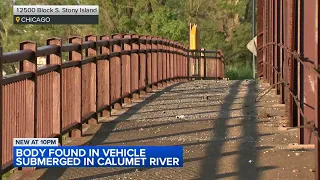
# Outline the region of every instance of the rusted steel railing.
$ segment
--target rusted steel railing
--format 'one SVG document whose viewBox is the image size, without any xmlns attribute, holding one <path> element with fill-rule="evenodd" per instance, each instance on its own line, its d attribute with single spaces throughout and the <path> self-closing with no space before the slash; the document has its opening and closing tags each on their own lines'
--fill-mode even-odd
<svg viewBox="0 0 320 180">
<path fill-rule="evenodd" d="M 271 85 L 269 89 L 276 88 L 276 93 L 280 95 L 279 103 L 285 104 L 286 110 L 286 115 L 289 120 L 289 125 L 299 129 L 299 135 L 297 141 L 302 144 L 315 144 L 316 150 L 315 157 L 315 165 L 316 167 L 315 178 L 320 179 L 320 140 L 319 136 L 320 114 L 320 70 L 319 66 L 320 62 L 319 53 L 319 2 L 315 0 L 302 1 L 280 0 L 276 1 L 258 0 L 258 17 L 259 21 L 258 26 L 258 74 L 263 80 Z"/>
<path fill-rule="evenodd" d="M 1 146 L 0 150 L 1 174 L 13 168 L 12 161 L 13 137 L 57 137 L 61 139 L 62 135 L 67 134 L 73 138 L 82 137 L 82 123 L 97 123 L 99 117 L 110 116 L 111 109 L 121 108 L 123 103 L 130 103 L 132 99 L 138 98 L 140 94 L 144 94 L 165 85 L 170 82 L 175 82 L 180 79 L 190 79 L 189 66 L 189 51 L 184 45 L 160 37 L 144 36 L 133 34 L 117 34 L 110 36 L 103 35 L 99 37 L 92 35 L 84 37 L 71 37 L 65 45 L 60 38 L 49 38 L 44 47 L 37 47 L 37 43 L 28 41 L 20 43 L 20 51 L 3 53 L 0 46 L 0 72 L 2 72 L 3 64 L 16 62 L 20 62 L 20 72 L 2 77 L 2 73 L 0 73 L 0 118 Z M 221 79 L 224 71 L 222 53 L 217 51 L 214 57 L 200 56 L 206 59 L 214 58 L 216 62 L 220 63 L 219 69 Z M 37 59 L 41 56 L 46 56 L 46 65 L 37 68 Z M 69 53 L 68 61 L 63 62 L 62 57 L 63 53 Z M 205 68 L 209 75 L 218 68 Z"/>
<path fill-rule="evenodd" d="M 221 50 L 208 50 L 202 49 L 200 50 L 189 50 L 188 62 L 189 64 L 187 69 L 189 72 L 188 71 L 188 76 L 195 77 L 201 79 L 222 79 L 224 78 L 225 68 L 225 63 L 223 54 Z"/>
</svg>

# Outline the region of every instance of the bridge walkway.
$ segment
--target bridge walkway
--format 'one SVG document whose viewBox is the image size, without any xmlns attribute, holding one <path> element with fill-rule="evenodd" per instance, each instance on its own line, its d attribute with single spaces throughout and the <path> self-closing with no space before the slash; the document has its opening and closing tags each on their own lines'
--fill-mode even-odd
<svg viewBox="0 0 320 180">
<path fill-rule="evenodd" d="M 208 81 L 192 81 L 173 84 L 141 97 L 136 101 L 125 106 L 122 110 L 113 112 L 110 118 L 101 119 L 99 124 L 93 125 L 88 125 L 85 129 L 83 137 L 72 141 L 67 140 L 69 145 L 182 145 L 184 149 L 184 168 L 161 168 L 147 169 L 125 168 L 79 168 L 39 169 L 34 171 L 14 173 L 9 179 L 149 179 L 244 179 L 248 180 L 265 179 L 314 179 L 314 162 L 314 149 L 300 149 L 298 145 L 290 144 L 297 142 L 297 129 L 288 130 L 284 126 L 286 122 L 284 106 L 276 104 L 278 98 L 272 90 L 258 102 L 255 102 L 255 98 L 259 91 L 266 89 L 268 85 L 253 81 L 220 81 L 210 80 Z"/>
</svg>

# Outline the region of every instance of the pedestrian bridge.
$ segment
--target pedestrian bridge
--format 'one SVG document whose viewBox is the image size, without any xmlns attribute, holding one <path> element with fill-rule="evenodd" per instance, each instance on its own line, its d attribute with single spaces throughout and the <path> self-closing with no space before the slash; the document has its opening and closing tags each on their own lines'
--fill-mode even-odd
<svg viewBox="0 0 320 180">
<path fill-rule="evenodd" d="M 304 179 L 306 177 L 312 178 L 313 174 L 310 170 L 314 168 L 313 164 L 307 163 L 313 160 L 313 152 L 306 148 L 296 145 L 297 130 L 288 130 L 281 126 L 288 121 L 283 116 L 285 107 L 274 103 L 278 98 L 273 92 L 266 95 L 258 102 L 254 101 L 260 89 L 265 89 L 269 86 L 252 80 L 246 81 L 206 80 L 195 80 L 186 82 L 173 82 L 133 100 L 129 103 L 123 104 L 121 109 L 113 110 L 110 117 L 99 117 L 99 123 L 93 124 L 83 124 L 82 136 L 78 138 L 68 138 L 62 140 L 64 145 L 178 145 L 182 145 L 184 149 L 184 168 L 160 168 L 148 169 L 126 168 L 76 168 L 42 169 L 31 171 L 19 171 L 12 175 L 11 179 L 154 179 L 272 179 L 276 177 Z M 298 160 L 303 163 L 295 164 Z M 296 170 L 301 172 L 292 172 Z"/>
<path fill-rule="evenodd" d="M 299 130 L 287 128 L 291 121 L 286 116 L 284 104 L 278 104 L 281 97 L 271 85 L 258 80 L 231 81 L 224 78 L 224 56 L 221 50 L 191 50 L 179 43 L 158 37 L 129 34 L 117 34 L 110 36 L 101 36 L 71 37 L 66 44 L 59 38 L 48 39 L 46 46 L 38 47 L 36 42 L 24 42 L 20 44 L 21 50 L 14 52 L 0 52 L 0 70 L 4 64 L 20 62 L 19 72 L 1 77 L 0 95 L 1 99 L 0 109 L 1 125 L 1 173 L 10 179 L 219 179 L 225 178 L 230 179 L 295 179 L 314 178 L 315 165 L 308 163 L 314 160 L 314 146 L 303 146 L 296 144 Z M 12 140 L 16 137 L 58 137 L 61 145 L 180 145 L 184 147 L 184 168 L 153 168 L 147 169 L 125 168 L 101 168 L 21 169 L 14 169 L 12 165 Z M 37 58 L 46 56 L 46 65 L 37 65 Z"/>
</svg>

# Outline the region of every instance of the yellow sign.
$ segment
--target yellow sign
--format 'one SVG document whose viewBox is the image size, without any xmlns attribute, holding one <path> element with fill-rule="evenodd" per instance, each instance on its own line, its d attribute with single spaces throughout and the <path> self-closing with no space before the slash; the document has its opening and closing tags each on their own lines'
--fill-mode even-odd
<svg viewBox="0 0 320 180">
<path fill-rule="evenodd" d="M 193 25 L 192 28 L 190 24 L 190 50 L 194 50 L 197 49 L 197 25 Z"/>
<path fill-rule="evenodd" d="M 20 17 L 16 17 L 15 19 L 18 24 L 20 20 Z"/>
</svg>

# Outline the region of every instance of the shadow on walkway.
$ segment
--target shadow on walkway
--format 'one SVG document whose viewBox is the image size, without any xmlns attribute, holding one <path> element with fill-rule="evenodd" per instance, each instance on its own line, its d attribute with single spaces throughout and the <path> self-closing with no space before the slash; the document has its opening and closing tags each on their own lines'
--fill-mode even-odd
<svg viewBox="0 0 320 180">
<path fill-rule="evenodd" d="M 137 112 L 153 100 L 159 97 L 166 92 L 167 92 L 178 86 L 183 83 L 178 83 L 167 87 L 160 91 L 158 91 L 154 93 L 143 101 L 134 105 L 134 106 L 130 107 L 129 111 L 133 112 L 128 115 L 128 114 L 124 113 L 123 115 L 120 115 L 112 121 L 111 122 L 103 123 L 102 124 L 100 128 L 93 136 L 89 142 L 90 145 L 101 145 L 109 136 L 113 131 L 118 123 L 126 120 L 132 116 L 136 112 Z M 55 180 L 61 177 L 68 168 L 61 168 L 57 169 L 47 169 L 46 171 L 39 179 L 47 180 L 50 179 L 55 179 Z M 109 175 L 115 175 L 124 173 L 131 170 L 125 169 L 115 172 Z M 84 179 L 88 179 L 87 177 Z M 135 171 L 135 169 L 132 170 Z"/>
<path fill-rule="evenodd" d="M 257 142 L 260 137 L 272 135 L 273 134 L 262 134 L 257 131 L 258 124 L 264 122 L 256 120 L 256 104 L 253 99 L 256 93 L 256 82 L 252 81 L 248 84 L 248 91 L 245 98 L 239 98 L 238 95 L 242 85 L 242 81 L 236 81 L 231 85 L 229 94 L 224 98 L 224 102 L 220 106 L 220 110 L 217 117 L 204 119 L 187 119 L 188 122 L 196 121 L 214 123 L 213 128 L 206 127 L 199 130 L 192 129 L 179 132 L 168 133 L 163 135 L 154 135 L 146 137 L 137 137 L 127 140 L 117 140 L 113 142 L 106 141 L 111 133 L 120 133 L 123 131 L 135 131 L 142 127 L 129 127 L 119 130 L 114 130 L 118 123 L 122 122 L 128 119 L 151 102 L 162 95 L 167 92 L 180 85 L 181 84 L 175 84 L 153 94 L 140 103 L 134 105 L 125 113 L 118 116 L 112 121 L 107 123 L 103 123 L 98 131 L 94 134 L 86 134 L 83 136 L 92 136 L 89 145 L 111 145 L 117 143 L 137 142 L 145 140 L 155 139 L 165 137 L 171 137 L 181 135 L 190 135 L 208 131 L 214 135 L 212 139 L 195 142 L 188 142 L 176 145 L 181 145 L 185 147 L 195 146 L 203 144 L 206 145 L 206 154 L 200 157 L 192 157 L 184 159 L 184 163 L 197 162 L 201 161 L 199 174 L 199 179 L 218 179 L 231 177 L 236 179 L 256 180 L 260 179 L 260 172 L 276 168 L 273 166 L 268 166 L 258 167 L 256 163 L 257 159 L 257 152 L 269 148 L 268 146 L 261 147 L 257 147 Z M 82 179 L 105 178 L 113 176 L 137 172 L 137 168 L 120 168 L 110 172 L 102 171 L 92 169 L 92 171 L 98 171 L 95 175 L 89 174 L 85 177 L 76 179 Z M 219 173 L 219 161 L 227 156 L 233 156 L 237 156 L 234 162 L 235 164 L 235 170 L 231 172 Z M 57 179 L 63 176 L 67 168 L 59 169 L 47 169 L 40 179 Z M 242 110 L 243 116 L 231 116 L 232 111 L 235 111 L 232 107 L 238 99 L 244 99 L 243 107 L 237 110 Z M 146 124 L 143 128 L 159 127 L 182 123 L 187 121 L 174 121 L 170 122 L 165 122 L 157 124 Z M 242 134 L 240 137 L 228 137 L 228 129 L 238 127 Z M 232 148 L 231 151 L 224 151 L 223 146 L 231 141 L 238 141 L 240 145 L 236 148 Z M 176 92 L 189 92 L 181 90 L 173 90 Z M 238 120 L 236 123 L 228 124 L 234 120 Z M 140 171 L 145 171 L 144 168 Z"/>
<path fill-rule="evenodd" d="M 242 142 L 240 146 L 240 155 L 237 161 L 237 165 L 239 169 L 238 175 L 238 179 L 252 179 L 259 180 L 259 171 L 266 170 L 273 167 L 266 167 L 258 168 L 256 164 L 257 160 L 257 152 L 256 147 L 258 139 L 259 140 L 258 136 L 259 134 L 257 130 L 257 120 L 256 116 L 257 112 L 255 104 L 255 98 L 257 90 L 257 85 L 255 81 L 252 81 L 249 83 L 247 96 L 245 99 L 244 105 L 246 105 L 249 107 L 243 107 L 243 111 L 246 116 L 243 120 L 242 132 L 245 139 Z"/>
<path fill-rule="evenodd" d="M 248 91 L 247 95 L 244 100 L 243 107 L 243 111 L 244 117 L 242 120 L 242 126 L 241 130 L 243 135 L 241 138 L 241 144 L 239 148 L 234 155 L 238 155 L 236 162 L 236 170 L 238 171 L 228 173 L 218 174 L 218 170 L 225 167 L 219 167 L 219 161 L 225 156 L 230 153 L 223 152 L 223 147 L 227 140 L 222 140 L 227 137 L 228 119 L 219 118 L 225 116 L 220 113 L 219 116 L 215 122 L 215 129 L 213 132 L 213 141 L 208 145 L 207 150 L 207 155 L 209 158 L 204 159 L 201 169 L 200 175 L 200 179 L 217 179 L 231 177 L 236 178 L 240 180 L 259 180 L 259 172 L 276 168 L 272 166 L 257 167 L 256 163 L 257 157 L 257 151 L 261 150 L 261 148 L 257 148 L 256 144 L 261 134 L 258 134 L 257 130 L 256 109 L 255 102 L 254 98 L 257 91 L 256 88 L 256 82 L 251 80 L 248 86 Z M 237 81 L 231 85 L 230 93 L 226 97 L 221 107 L 221 111 L 228 111 L 229 117 L 231 113 L 230 110 L 235 99 L 239 91 L 241 85 L 241 81 Z M 214 153 L 213 156 L 209 154 Z"/>
</svg>

